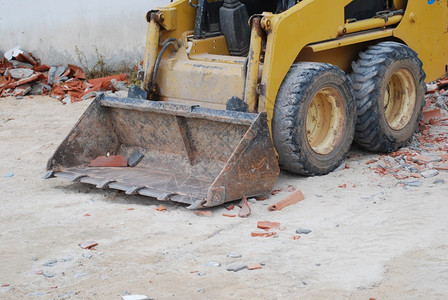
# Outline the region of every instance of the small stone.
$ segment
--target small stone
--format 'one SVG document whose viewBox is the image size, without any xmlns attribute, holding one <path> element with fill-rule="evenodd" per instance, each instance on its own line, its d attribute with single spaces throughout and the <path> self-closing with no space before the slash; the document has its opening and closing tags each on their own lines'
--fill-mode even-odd
<svg viewBox="0 0 448 300">
<path fill-rule="evenodd" d="M 321 266 L 321 264 L 319 263 L 315 263 L 316 266 Z"/>
<path fill-rule="evenodd" d="M 203 288 L 199 288 L 198 287 L 197 292 L 203 292 L 205 290 Z"/>
<path fill-rule="evenodd" d="M 438 179 L 434 181 L 433 184 L 441 184 L 445 183 L 445 180 L 443 179 Z"/>
<path fill-rule="evenodd" d="M 227 267 L 227 271 L 230 271 L 237 272 L 241 270 L 245 269 L 248 267 L 245 265 L 240 264 L 236 265 L 232 265 Z"/>
<path fill-rule="evenodd" d="M 128 90 L 124 82 L 125 81 L 117 81 L 116 79 L 112 79 L 111 82 L 116 91 L 126 91 Z"/>
<path fill-rule="evenodd" d="M 51 267 L 57 264 L 58 261 L 56 260 L 52 260 L 50 261 L 46 262 L 48 263 L 43 264 L 43 266 Z"/>
<path fill-rule="evenodd" d="M 239 254 L 235 253 L 231 253 L 227 254 L 227 257 L 232 258 L 239 258 L 243 257 Z"/>
<path fill-rule="evenodd" d="M 299 234 L 308 234 L 312 232 L 311 230 L 302 228 L 300 228 L 296 230 L 296 233 Z"/>
<path fill-rule="evenodd" d="M 32 293 L 28 293 L 27 296 L 32 297 L 39 297 L 44 296 L 44 293 L 42 292 L 30 292 Z"/>
<path fill-rule="evenodd" d="M 427 170 L 429 171 L 425 171 L 420 174 L 425 178 L 429 178 L 437 176 L 439 173 L 439 171 L 437 170 Z"/>
<path fill-rule="evenodd" d="M 74 291 L 69 291 L 71 292 L 68 292 L 64 294 L 58 295 L 58 298 L 62 299 L 66 299 L 70 298 L 76 294 Z"/>
<path fill-rule="evenodd" d="M 122 300 L 144 300 L 149 298 L 145 295 L 125 295 L 127 296 L 122 296 Z"/>
<path fill-rule="evenodd" d="M 32 258 L 33 261 L 37 261 L 37 257 L 33 255 Z"/>
<path fill-rule="evenodd" d="M 197 275 L 200 276 L 205 276 L 206 274 L 206 272 L 197 272 Z"/>
<path fill-rule="evenodd" d="M 82 253 L 82 256 L 88 259 L 90 259 L 92 256 L 92 254 L 88 253 Z"/>
<path fill-rule="evenodd" d="M 52 278 L 56 275 L 53 273 L 45 272 L 44 271 L 42 275 L 45 277 L 50 278 Z"/>
<path fill-rule="evenodd" d="M 135 85 L 132 85 L 128 90 L 128 98 L 134 98 L 146 100 L 147 98 L 147 92 L 139 87 Z"/>
<path fill-rule="evenodd" d="M 221 263 L 214 261 L 213 261 L 206 263 L 205 266 L 216 267 L 220 267 L 221 265 Z"/>
<path fill-rule="evenodd" d="M 65 262 L 73 260 L 73 257 L 66 257 L 62 259 L 64 262 Z"/>
<path fill-rule="evenodd" d="M 408 181 L 403 183 L 407 186 L 414 187 L 419 187 L 423 185 L 424 184 L 420 181 L 418 180 L 414 180 L 412 181 Z"/>
<path fill-rule="evenodd" d="M 87 276 L 90 274 L 86 273 L 76 273 L 74 276 L 74 278 L 78 278 Z"/>
</svg>

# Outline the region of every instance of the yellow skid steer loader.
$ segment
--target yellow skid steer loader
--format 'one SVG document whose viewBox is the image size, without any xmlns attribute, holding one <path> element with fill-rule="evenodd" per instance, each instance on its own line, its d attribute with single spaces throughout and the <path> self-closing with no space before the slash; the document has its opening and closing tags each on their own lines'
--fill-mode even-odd
<svg viewBox="0 0 448 300">
<path fill-rule="evenodd" d="M 345 158 L 353 140 L 360 146 L 370 151 L 385 152 L 395 151 L 410 141 L 422 117 L 426 80 L 431 81 L 445 75 L 448 69 L 447 0 L 245 0 L 179 0 L 147 13 L 148 28 L 141 90 L 132 89 L 128 98 L 115 98 L 103 95 L 96 98 L 49 161 L 47 177 L 60 177 L 136 194 L 190 204 L 190 208 L 214 206 L 225 202 L 269 192 L 279 173 L 279 168 L 301 175 L 320 175 L 333 171 Z M 127 159 L 127 167 L 88 166 L 95 158 L 108 155 L 118 155 Z"/>
</svg>

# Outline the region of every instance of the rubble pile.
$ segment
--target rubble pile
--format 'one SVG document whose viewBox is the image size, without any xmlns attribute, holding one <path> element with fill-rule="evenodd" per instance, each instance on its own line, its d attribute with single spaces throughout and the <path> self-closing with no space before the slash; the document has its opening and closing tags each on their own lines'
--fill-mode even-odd
<svg viewBox="0 0 448 300">
<path fill-rule="evenodd" d="M 11 96 L 20 98 L 26 95 L 48 95 L 61 101 L 65 104 L 81 101 L 97 95 L 97 92 L 104 91 L 111 91 L 126 90 L 126 74 L 122 74 L 99 78 L 87 80 L 82 68 L 72 64 L 62 65 L 51 65 L 41 64 L 40 59 L 36 58 L 32 53 L 21 49 L 18 46 L 4 53 L 0 61 L 0 98 Z"/>
<path fill-rule="evenodd" d="M 428 92 L 426 95 L 426 104 L 423 110 L 423 119 L 419 125 L 419 132 L 409 146 L 387 155 L 380 156 L 377 160 L 372 160 L 365 163 L 369 166 L 371 170 L 383 176 L 387 175 L 392 176 L 400 181 L 396 184 L 401 186 L 418 185 L 423 184 L 418 180 L 421 178 L 429 178 L 437 176 L 440 171 L 448 171 L 448 131 L 446 128 L 448 125 L 448 117 L 444 116 L 448 111 L 448 92 L 442 88 L 448 84 L 448 79 L 444 79 L 432 84 L 428 85 Z"/>
</svg>

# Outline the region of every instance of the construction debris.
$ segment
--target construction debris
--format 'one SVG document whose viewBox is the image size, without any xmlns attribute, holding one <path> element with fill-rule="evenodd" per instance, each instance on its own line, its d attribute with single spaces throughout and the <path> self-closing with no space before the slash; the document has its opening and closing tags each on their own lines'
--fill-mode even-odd
<svg viewBox="0 0 448 300">
<path fill-rule="evenodd" d="M 0 98 L 9 96 L 20 97 L 27 95 L 48 95 L 59 100 L 65 104 L 81 101 L 96 96 L 98 92 L 105 91 L 113 91 L 126 90 L 126 74 L 123 74 L 87 80 L 85 74 L 81 68 L 75 65 L 55 65 L 49 66 L 45 64 L 41 64 L 40 60 L 31 53 L 17 46 L 5 52 L 0 61 Z"/>
<path fill-rule="evenodd" d="M 273 205 L 268 207 L 268 210 L 272 211 L 276 211 L 281 210 L 286 207 L 297 203 L 303 200 L 304 200 L 304 196 L 301 190 L 296 190 L 285 198 L 279 202 Z"/>
<path fill-rule="evenodd" d="M 444 90 L 434 89 L 434 86 L 428 86 L 428 90 L 433 92 L 426 94 L 426 104 L 423 110 L 423 119 L 420 123 L 420 131 L 415 137 L 408 147 L 402 148 L 387 155 L 382 155 L 376 160 L 366 162 L 370 169 L 381 176 L 392 176 L 399 180 L 396 186 L 407 187 L 418 187 L 424 184 L 420 179 L 432 178 L 439 175 L 440 171 L 448 170 L 448 136 L 445 131 L 436 130 L 434 125 L 441 127 L 448 126 L 448 118 L 444 116 L 443 112 L 448 104 L 445 97 L 440 97 L 448 93 Z M 438 88 L 448 84 L 448 78 L 434 83 Z"/>
<path fill-rule="evenodd" d="M 248 217 L 251 213 L 251 209 L 249 205 L 246 197 L 243 197 L 243 198 L 239 205 L 241 208 L 240 212 L 238 214 L 239 217 L 244 218 Z"/>
</svg>

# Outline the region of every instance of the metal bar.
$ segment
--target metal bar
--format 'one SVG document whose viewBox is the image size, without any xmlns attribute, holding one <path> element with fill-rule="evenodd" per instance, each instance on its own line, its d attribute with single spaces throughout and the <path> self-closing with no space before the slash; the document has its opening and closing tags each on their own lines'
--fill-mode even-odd
<svg viewBox="0 0 448 300">
<path fill-rule="evenodd" d="M 260 26 L 260 22 L 261 18 L 257 17 L 251 19 L 251 32 L 250 47 L 248 57 L 248 65 L 247 69 L 245 86 L 244 95 L 244 101 L 248 104 L 248 108 L 249 112 L 255 112 L 257 108 L 257 88 L 259 71 L 261 51 L 262 49 L 262 30 Z"/>
<path fill-rule="evenodd" d="M 141 88 L 150 93 L 150 88 L 153 83 L 151 81 L 155 66 L 158 54 L 159 44 L 160 30 L 160 26 L 157 22 L 157 17 L 155 12 L 150 11 L 147 16 L 148 22 L 148 27 L 146 43 L 145 49 L 144 64 L 144 77 Z"/>
<path fill-rule="evenodd" d="M 204 0 L 198 0 L 197 10 L 195 22 L 194 33 L 193 35 L 194 39 L 200 39 L 204 37 L 204 33 L 205 29 L 204 27 L 205 23 L 204 24 L 205 19 L 206 7 L 206 1 Z"/>
<path fill-rule="evenodd" d="M 173 103 L 161 101 L 158 102 L 131 98 L 118 98 L 103 96 L 104 97 L 99 96 L 96 101 L 100 102 L 101 106 L 106 107 L 148 112 L 163 113 L 163 114 L 193 118 L 205 119 L 220 122 L 245 125 L 251 125 L 256 118 L 258 114 L 212 109 Z"/>
<path fill-rule="evenodd" d="M 338 31 L 339 37 L 346 34 L 358 32 L 367 30 L 372 29 L 398 24 L 402 20 L 403 16 L 401 15 L 396 15 L 390 17 L 386 20 L 382 18 L 374 18 L 355 22 L 351 23 L 345 24 L 339 27 Z"/>
</svg>

